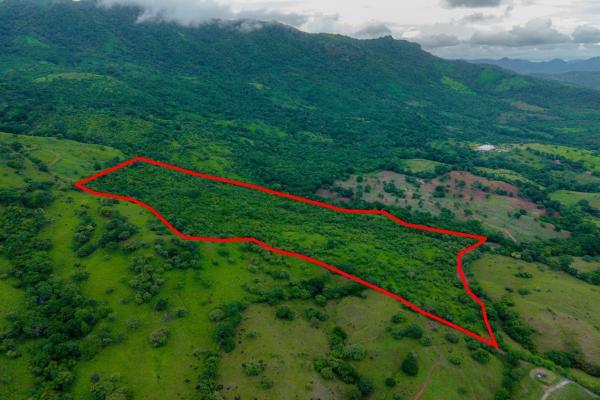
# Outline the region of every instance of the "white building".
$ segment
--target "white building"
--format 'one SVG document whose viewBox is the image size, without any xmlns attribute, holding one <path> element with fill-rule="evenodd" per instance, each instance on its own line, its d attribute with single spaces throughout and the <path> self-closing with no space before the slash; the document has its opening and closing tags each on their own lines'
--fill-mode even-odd
<svg viewBox="0 0 600 400">
<path fill-rule="evenodd" d="M 496 147 L 496 146 L 489 144 L 484 144 L 475 148 L 476 151 L 481 151 L 485 152 L 494 150 Z"/>
</svg>

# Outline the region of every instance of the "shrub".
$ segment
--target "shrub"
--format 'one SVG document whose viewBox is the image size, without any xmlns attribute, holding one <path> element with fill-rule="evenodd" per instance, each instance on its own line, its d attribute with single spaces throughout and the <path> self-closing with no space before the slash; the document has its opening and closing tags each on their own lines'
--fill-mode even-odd
<svg viewBox="0 0 600 400">
<path fill-rule="evenodd" d="M 411 376 L 416 376 L 418 373 L 419 369 L 418 364 L 418 360 L 416 356 L 413 352 L 410 352 L 403 361 L 401 367 L 402 370 L 406 375 Z"/>
<path fill-rule="evenodd" d="M 168 299 L 160 298 L 156 303 L 154 309 L 157 311 L 162 311 L 166 310 L 169 306 L 169 304 Z"/>
<path fill-rule="evenodd" d="M 357 384 L 357 387 L 363 396 L 366 397 L 370 395 L 373 391 L 374 387 L 373 383 L 369 380 L 365 378 L 360 378 Z"/>
<path fill-rule="evenodd" d="M 161 328 L 151 333 L 149 337 L 149 341 L 151 345 L 151 346 L 156 348 L 164 346 L 167 342 L 170 335 L 170 331 L 165 328 Z"/>
<path fill-rule="evenodd" d="M 459 342 L 459 337 L 455 334 L 451 332 L 447 332 L 449 333 L 446 333 L 445 338 L 449 343 L 456 344 Z"/>
<path fill-rule="evenodd" d="M 288 320 L 292 320 L 295 318 L 295 314 L 293 310 L 286 306 L 281 306 L 283 307 L 278 307 L 276 311 L 276 317 L 280 319 Z"/>
<path fill-rule="evenodd" d="M 321 321 L 325 321 L 328 319 L 328 315 L 324 312 L 320 310 L 310 307 L 305 312 L 305 317 L 310 321 L 316 321 L 314 320 Z"/>
<path fill-rule="evenodd" d="M 267 377 L 262 377 L 259 386 L 262 389 L 268 389 L 272 388 L 274 384 L 273 380 Z"/>
<path fill-rule="evenodd" d="M 403 314 L 397 313 L 398 314 L 394 314 L 391 319 L 392 323 L 396 324 L 401 323 L 405 321 L 405 318 Z"/>
<path fill-rule="evenodd" d="M 242 365 L 243 371 L 246 376 L 257 376 L 263 372 L 265 368 L 264 364 L 261 359 L 261 361 L 257 362 L 253 362 L 243 363 Z"/>
<path fill-rule="evenodd" d="M 461 359 L 456 356 L 450 356 L 448 359 L 450 363 L 457 366 L 461 364 Z"/>
<path fill-rule="evenodd" d="M 489 362 L 491 357 L 489 353 L 486 351 L 482 349 L 477 349 L 471 353 L 471 357 L 478 362 L 482 364 L 485 364 Z"/>
<path fill-rule="evenodd" d="M 399 340 L 403 338 L 404 336 L 404 331 L 401 327 L 397 326 L 393 326 L 390 330 L 391 335 L 395 340 Z"/>
<path fill-rule="evenodd" d="M 417 339 L 421 338 L 423 334 L 423 330 L 419 325 L 413 324 L 412 324 L 404 330 L 404 336 L 411 338 Z"/>
<path fill-rule="evenodd" d="M 342 353 L 342 358 L 346 360 L 359 361 L 363 360 L 366 356 L 366 352 L 363 346 L 359 344 L 351 344 L 353 345 L 348 345 L 343 348 Z"/>
<path fill-rule="evenodd" d="M 386 386 L 391 388 L 396 386 L 396 381 L 393 377 L 389 377 L 385 379 L 385 384 Z"/>
</svg>

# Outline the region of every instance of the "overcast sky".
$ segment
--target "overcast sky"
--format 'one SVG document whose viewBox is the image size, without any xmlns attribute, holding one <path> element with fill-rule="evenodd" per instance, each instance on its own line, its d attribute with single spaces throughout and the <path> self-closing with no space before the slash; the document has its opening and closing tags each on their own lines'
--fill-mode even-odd
<svg viewBox="0 0 600 400">
<path fill-rule="evenodd" d="M 148 21 L 160 19 L 173 21 L 183 24 L 199 24 L 215 18 L 224 19 L 245 18 L 280 21 L 308 32 L 320 32 L 339 33 L 360 38 L 371 38 L 387 35 L 419 42 L 427 50 L 440 56 L 452 58 L 484 58 L 517 57 L 535 60 L 544 60 L 557 57 L 570 59 L 600 56 L 600 0 L 353 0 L 110 0 L 100 0 L 104 5 L 123 4 L 133 4 L 141 6 L 146 10 L 141 19 Z"/>
</svg>

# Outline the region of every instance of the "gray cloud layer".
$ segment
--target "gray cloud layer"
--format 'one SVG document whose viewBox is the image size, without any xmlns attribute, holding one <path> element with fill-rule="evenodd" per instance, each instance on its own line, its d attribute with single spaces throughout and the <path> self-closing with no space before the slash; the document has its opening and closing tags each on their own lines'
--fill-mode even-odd
<svg viewBox="0 0 600 400">
<path fill-rule="evenodd" d="M 298 27 L 307 22 L 309 16 L 293 13 L 283 13 L 275 10 L 263 9 L 235 12 L 230 5 L 226 5 L 212 0 L 171 0 L 167 1 L 161 0 L 99 0 L 102 6 L 110 7 L 116 5 L 127 5 L 140 7 L 143 11 L 139 18 L 139 22 L 150 21 L 158 21 L 175 22 L 184 25 L 196 25 L 217 19 L 224 20 L 248 19 L 266 21 L 278 21 L 293 26 Z"/>
<path fill-rule="evenodd" d="M 495 7 L 501 5 L 503 2 L 503 0 L 445 0 L 446 6 L 450 8 L 457 8 L 461 7 L 470 8 Z"/>
<path fill-rule="evenodd" d="M 532 54 L 541 59 L 544 53 L 555 57 L 562 52 L 568 57 L 600 55 L 600 24 L 595 26 L 585 20 L 568 34 L 554 26 L 550 17 L 534 19 L 524 24 L 506 27 L 506 22 L 510 20 L 521 0 L 436 0 L 438 4 L 445 7 L 445 12 L 463 14 L 442 23 L 437 22 L 430 25 L 399 25 L 394 19 L 385 24 L 375 20 L 350 23 L 339 15 L 317 11 L 282 12 L 299 8 L 286 8 L 286 5 L 297 5 L 296 0 L 284 1 L 265 0 L 261 3 L 245 3 L 256 8 L 250 9 L 233 9 L 233 0 L 98 0 L 101 6 L 128 5 L 140 7 L 143 11 L 139 18 L 140 22 L 168 21 L 190 26 L 217 20 L 225 21 L 245 20 L 235 26 L 244 32 L 259 29 L 265 24 L 257 21 L 277 21 L 310 32 L 340 33 L 363 39 L 367 39 L 390 35 L 418 42 L 426 49 L 443 56 L 468 58 L 495 55 Z M 484 12 L 468 12 L 470 8 L 496 7 L 501 5 L 505 6 Z M 340 11 L 344 10 L 344 6 L 340 4 Z M 522 0 L 531 5 L 530 0 Z"/>
<path fill-rule="evenodd" d="M 568 42 L 572 39 L 568 35 L 561 33 L 552 27 L 552 21 L 548 19 L 535 19 L 522 26 L 515 26 L 508 31 L 498 32 L 477 32 L 471 37 L 470 42 L 474 44 L 482 45 L 501 46 L 529 46 L 564 43 Z"/>
<path fill-rule="evenodd" d="M 579 43 L 600 43 L 600 29 L 589 25 L 583 25 L 576 28 L 573 34 L 573 38 L 574 42 Z"/>
</svg>

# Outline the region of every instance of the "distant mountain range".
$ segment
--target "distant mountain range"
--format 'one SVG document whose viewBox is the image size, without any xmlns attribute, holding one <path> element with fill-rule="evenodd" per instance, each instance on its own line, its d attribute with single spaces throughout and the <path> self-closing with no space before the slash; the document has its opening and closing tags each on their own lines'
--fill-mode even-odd
<svg viewBox="0 0 600 400">
<path fill-rule="evenodd" d="M 495 60 L 493 59 L 487 59 L 467 60 L 472 63 L 494 65 L 510 71 L 525 75 L 530 75 L 545 79 L 559 81 L 571 85 L 593 89 L 600 90 L 600 57 L 596 57 L 584 60 L 577 60 L 567 61 L 560 59 L 555 59 L 548 61 L 540 62 L 536 62 L 520 59 L 516 59 L 504 58 Z"/>
<path fill-rule="evenodd" d="M 577 60 L 567 61 L 560 59 L 555 59 L 548 61 L 540 62 L 536 62 L 520 59 L 516 59 L 504 58 L 495 60 L 493 59 L 485 59 L 469 60 L 469 62 L 480 64 L 488 64 L 495 65 L 508 70 L 521 74 L 533 75 L 536 74 L 560 74 L 572 72 L 600 72 L 600 57 L 595 57 L 584 60 Z"/>
</svg>

